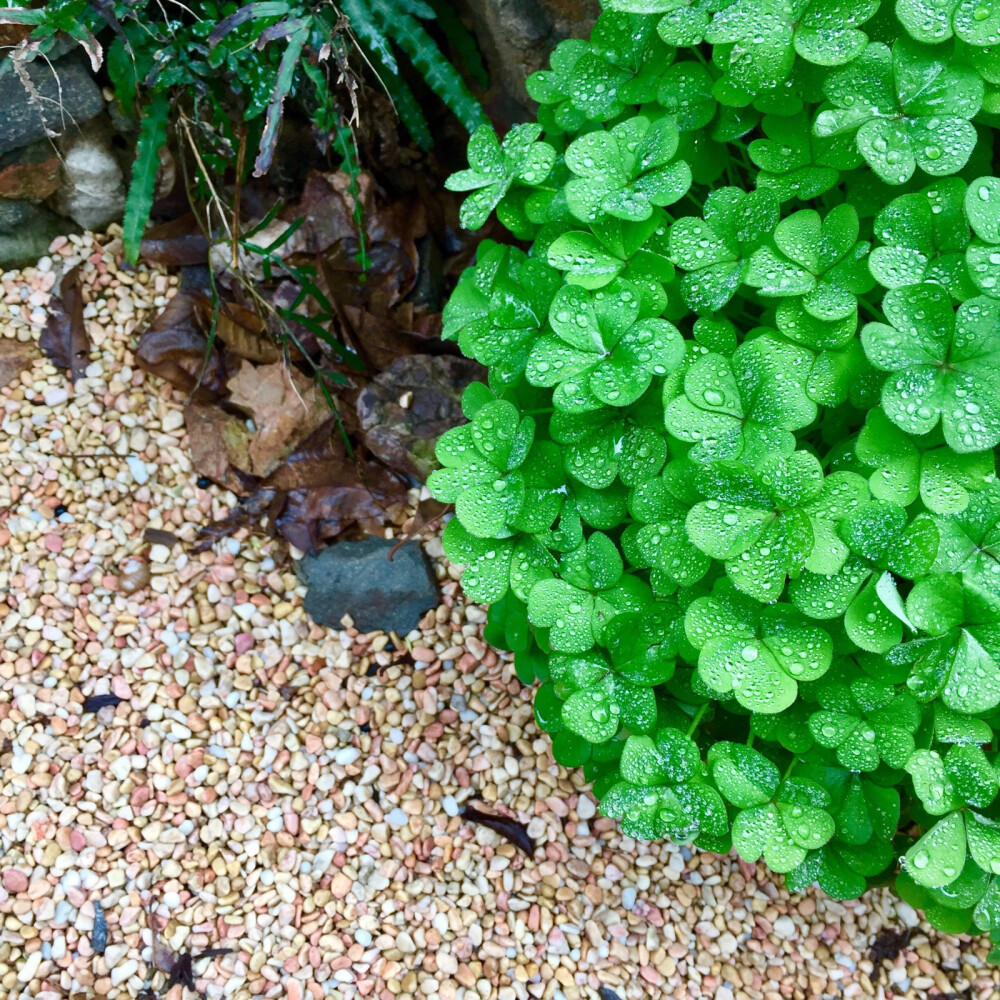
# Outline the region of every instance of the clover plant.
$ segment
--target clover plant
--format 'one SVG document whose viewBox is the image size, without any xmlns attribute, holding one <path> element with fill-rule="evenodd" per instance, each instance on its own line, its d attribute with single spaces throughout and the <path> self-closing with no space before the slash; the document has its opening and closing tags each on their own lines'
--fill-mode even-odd
<svg viewBox="0 0 1000 1000">
<path fill-rule="evenodd" d="M 464 567 L 467 596 L 491 604 L 487 638 L 512 652 L 520 679 L 536 685 L 535 714 L 562 765 L 583 766 L 605 811 L 636 839 L 667 837 L 765 862 L 797 889 L 815 883 L 841 899 L 889 881 L 941 929 L 1000 931 L 1000 490 L 994 463 L 1000 440 L 1000 179 L 991 173 L 1000 104 L 1000 14 L 981 0 L 609 0 L 589 40 L 563 41 L 527 86 L 540 105 L 537 124 L 516 126 L 501 144 L 486 125 L 472 137 L 470 163 L 451 186 L 473 192 L 462 216 L 476 226 L 494 209 L 517 246 L 485 241 L 444 311 L 444 334 L 489 368 L 489 381 L 465 392 L 467 424 L 442 436 L 430 489 L 456 509 L 443 534 L 446 554 Z"/>
</svg>

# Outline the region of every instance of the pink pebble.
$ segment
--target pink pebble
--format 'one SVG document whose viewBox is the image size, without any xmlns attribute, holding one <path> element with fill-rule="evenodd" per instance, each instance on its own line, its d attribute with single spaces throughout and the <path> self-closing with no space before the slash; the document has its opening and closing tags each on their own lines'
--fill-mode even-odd
<svg viewBox="0 0 1000 1000">
<path fill-rule="evenodd" d="M 63 546 L 63 542 L 61 536 L 54 534 L 47 534 L 44 538 L 44 543 L 45 547 L 49 552 L 56 553 L 61 553 Z"/>
<path fill-rule="evenodd" d="M 78 852 L 84 850 L 87 845 L 86 837 L 84 835 L 81 831 L 75 829 L 71 831 L 69 838 L 70 846 L 73 850 Z"/>
<path fill-rule="evenodd" d="M 286 830 L 292 835 L 295 836 L 299 833 L 299 817 L 295 812 L 284 813 L 284 822 Z"/>
<path fill-rule="evenodd" d="M 303 993 L 301 984 L 298 980 L 292 979 L 287 980 L 286 993 L 287 1000 L 302 1000 Z"/>
<path fill-rule="evenodd" d="M 2 877 L 2 882 L 4 887 L 8 892 L 17 893 L 22 892 L 27 890 L 29 883 L 28 876 L 16 868 L 9 868 L 4 870 Z"/>
<path fill-rule="evenodd" d="M 242 655 L 250 650 L 254 644 L 254 637 L 249 633 L 239 633 L 235 638 L 234 644 L 237 655 Z"/>
<path fill-rule="evenodd" d="M 115 695 L 123 700 L 128 700 L 132 698 L 132 692 L 130 687 L 124 677 L 117 675 L 112 680 L 112 689 Z"/>
</svg>

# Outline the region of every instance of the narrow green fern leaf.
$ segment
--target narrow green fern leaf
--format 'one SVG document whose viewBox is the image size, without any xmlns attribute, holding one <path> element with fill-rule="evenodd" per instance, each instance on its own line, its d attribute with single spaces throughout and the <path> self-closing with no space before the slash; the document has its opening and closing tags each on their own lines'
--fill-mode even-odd
<svg viewBox="0 0 1000 1000">
<path fill-rule="evenodd" d="M 132 177 L 126 201 L 123 223 L 123 240 L 126 260 L 133 265 L 138 259 L 141 239 L 150 215 L 154 199 L 156 178 L 159 166 L 159 153 L 165 142 L 169 113 L 169 102 L 166 95 L 158 94 L 147 106 L 141 125 Z"/>
<path fill-rule="evenodd" d="M 419 71 L 430 88 L 451 110 L 470 133 L 486 120 L 481 107 L 453 66 L 449 63 L 431 37 L 416 19 L 391 9 L 388 4 L 377 2 L 372 7 L 373 15 L 382 19 L 384 32 L 390 33 L 394 41 L 406 54 L 415 68 Z"/>
</svg>

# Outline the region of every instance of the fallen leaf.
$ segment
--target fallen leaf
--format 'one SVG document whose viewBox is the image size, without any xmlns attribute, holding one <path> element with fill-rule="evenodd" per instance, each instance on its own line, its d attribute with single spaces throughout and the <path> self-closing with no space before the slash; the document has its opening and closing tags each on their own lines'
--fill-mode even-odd
<svg viewBox="0 0 1000 1000">
<path fill-rule="evenodd" d="M 191 453 L 192 463 L 197 473 L 240 496 L 249 496 L 256 488 L 257 480 L 233 468 L 227 456 L 227 440 L 232 441 L 242 428 L 249 440 L 249 433 L 243 420 L 225 412 L 217 406 L 189 402 L 184 408 L 184 415 Z"/>
<path fill-rule="evenodd" d="M 460 814 L 465 821 L 487 827 L 511 843 L 529 858 L 534 858 L 536 844 L 527 832 L 526 825 L 515 819 L 490 813 L 486 813 L 471 805 L 465 805 Z"/>
<path fill-rule="evenodd" d="M 209 240 L 199 226 L 193 212 L 187 214 L 147 230 L 140 244 L 140 255 L 147 261 L 168 266 L 186 266 L 207 263 L 209 251 Z"/>
<path fill-rule="evenodd" d="M 238 468 L 253 475 L 265 476 L 273 472 L 291 453 L 296 445 L 307 437 L 330 417 L 330 409 L 321 391 L 315 382 L 290 365 L 274 364 L 255 366 L 244 361 L 237 372 L 228 382 L 231 403 L 249 413 L 256 427 L 247 445 L 245 453 L 229 451 L 229 459 Z"/>
<path fill-rule="evenodd" d="M 274 341 L 266 323 L 252 310 L 235 302 L 221 301 L 216 319 L 216 336 L 232 353 L 255 363 L 270 364 L 280 362 L 283 356 L 280 348 Z M 213 317 L 213 306 L 210 298 L 202 296 L 195 299 L 202 328 L 210 329 Z"/>
<path fill-rule="evenodd" d="M 202 333 L 197 307 L 198 296 L 182 291 L 176 294 L 140 337 L 136 353 L 139 364 L 147 371 L 160 377 L 183 392 L 188 393 L 193 401 L 204 402 L 217 399 L 225 393 L 226 366 L 222 357 L 214 347 L 210 350 L 206 336 Z"/>
<path fill-rule="evenodd" d="M 437 438 L 447 430 L 465 421 L 461 406 L 462 391 L 471 381 L 485 380 L 485 370 L 469 359 L 448 356 L 411 355 L 397 358 L 359 393 L 356 406 L 364 442 L 375 456 L 392 469 L 423 481 L 436 465 L 434 449 Z"/>
<path fill-rule="evenodd" d="M 287 490 L 356 482 L 357 475 L 350 463 L 346 444 L 340 431 L 338 417 L 332 417 L 301 442 L 281 465 L 265 479 L 263 485 L 280 490 Z"/>
<path fill-rule="evenodd" d="M 69 371 L 73 381 L 82 376 L 89 363 L 91 344 L 83 316 L 83 303 L 79 264 L 64 275 L 61 282 L 59 295 L 51 297 L 48 309 L 48 319 L 39 341 L 40 347 L 55 364 Z"/>
<path fill-rule="evenodd" d="M 378 533 L 383 525 L 394 516 L 405 499 L 405 492 L 401 489 L 389 495 L 364 485 L 349 486 L 331 486 L 290 492 L 284 507 L 276 519 L 277 530 L 294 546 L 305 552 L 315 552 L 321 541 L 333 538 L 355 524 L 368 533 Z"/>
<path fill-rule="evenodd" d="M 151 544 L 159 544 L 171 548 L 179 542 L 178 536 L 171 532 L 162 529 L 152 528 L 145 528 L 143 535 L 143 540 Z"/>
<path fill-rule="evenodd" d="M 22 342 L 3 337 L 0 341 L 0 387 L 8 385 L 33 363 L 40 355 L 37 345 L 32 342 Z"/>
</svg>

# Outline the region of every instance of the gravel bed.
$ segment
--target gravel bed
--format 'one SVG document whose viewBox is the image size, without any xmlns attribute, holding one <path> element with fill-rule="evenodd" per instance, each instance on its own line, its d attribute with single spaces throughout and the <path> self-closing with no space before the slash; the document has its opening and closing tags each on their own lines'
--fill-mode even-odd
<svg viewBox="0 0 1000 1000">
<path fill-rule="evenodd" d="M 151 970 L 151 923 L 175 949 L 233 948 L 233 953 L 195 963 L 197 981 L 207 997 L 258 998 L 595 999 L 601 986 L 633 998 L 767 998 L 997 996 L 1000 974 L 985 963 L 985 941 L 936 935 L 885 891 L 842 904 L 815 893 L 793 896 L 758 867 L 668 844 L 636 843 L 598 815 L 580 773 L 557 766 L 509 661 L 481 642 L 482 608 L 468 604 L 434 537 L 425 540 L 442 582 L 443 604 L 406 637 L 327 630 L 309 622 L 287 547 L 254 536 L 225 541 L 203 555 L 142 541 L 145 528 L 167 530 L 185 541 L 235 500 L 222 490 L 197 488 L 187 448 L 179 395 L 135 367 L 133 331 L 169 298 L 175 279 L 155 270 L 121 271 L 115 264 L 116 239 L 86 235 L 58 241 L 37 267 L 1 276 L 0 337 L 37 339 L 51 289 L 67 266 L 83 261 L 84 295 L 95 360 L 75 387 L 42 358 L 0 394 L 0 985 L 7 998 L 134 997 L 164 978 Z M 534 861 L 459 814 L 467 799 L 518 815 L 540 846 Z M 874 968 L 868 950 L 883 929 L 913 931 L 897 958 Z M 105 914 L 108 945 L 96 955 L 91 937 L 97 912 Z M 83 699 L 106 693 L 123 702 L 87 711 Z"/>
</svg>

